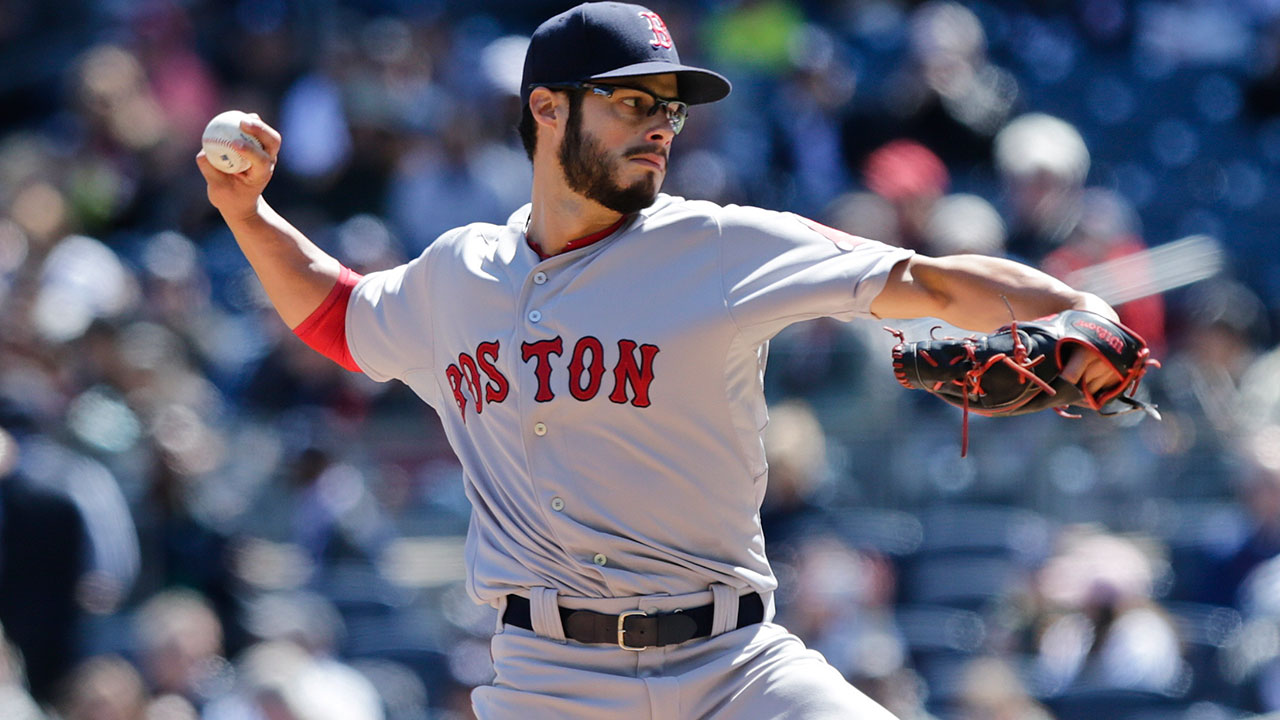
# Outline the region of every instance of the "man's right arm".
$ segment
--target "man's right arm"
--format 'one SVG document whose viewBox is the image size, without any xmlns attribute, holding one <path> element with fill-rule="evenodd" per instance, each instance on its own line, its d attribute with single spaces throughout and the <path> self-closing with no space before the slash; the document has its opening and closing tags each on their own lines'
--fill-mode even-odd
<svg viewBox="0 0 1280 720">
<path fill-rule="evenodd" d="M 197 164 L 206 181 L 209 200 L 218 210 L 233 233 L 240 248 L 257 275 L 277 312 L 290 328 L 294 329 L 310 316 L 325 300 L 338 282 L 342 267 L 336 259 L 324 252 L 271 208 L 261 194 L 273 175 L 282 137 L 255 114 L 240 127 L 262 143 L 262 149 L 238 142 L 235 149 L 251 157 L 252 167 L 238 174 L 222 173 L 210 164 L 202 150 L 196 157 Z"/>
</svg>

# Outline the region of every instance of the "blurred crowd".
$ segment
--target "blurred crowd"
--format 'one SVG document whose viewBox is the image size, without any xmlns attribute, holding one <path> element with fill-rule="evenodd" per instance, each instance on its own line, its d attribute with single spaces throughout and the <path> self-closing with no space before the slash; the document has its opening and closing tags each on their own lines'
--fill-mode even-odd
<svg viewBox="0 0 1280 720">
<path fill-rule="evenodd" d="M 1280 4 L 1266 0 L 985 0 L 705 0 L 649 3 L 669 22 L 684 58 L 720 70 L 736 87 L 725 103 L 697 107 L 673 151 L 667 193 L 793 211 L 847 231 L 936 255 L 975 253 L 1016 258 L 1110 298 L 1163 362 L 1140 390 L 1165 417 L 972 419 L 970 458 L 959 459 L 960 414 L 935 399 L 898 388 L 888 368 L 892 338 L 875 323 L 812 322 L 786 329 L 770 348 L 770 488 L 762 518 L 780 582 L 778 618 L 903 720 L 1034 720 L 1125 717 L 1230 720 L 1280 709 L 1280 254 L 1272 249 L 1280 198 Z M 350 267 L 365 273 L 413 258 L 443 230 L 471 221 L 501 222 L 528 199 L 531 171 L 515 132 L 522 55 L 535 24 L 570 4 L 541 1 L 10 0 L 0 5 L 0 716 L 8 720 L 408 720 L 469 718 L 469 688 L 489 680 L 493 612 L 467 599 L 461 543 L 469 512 L 460 473 L 434 415 L 405 388 L 345 372 L 300 344 L 276 316 L 206 195 L 194 158 L 205 121 L 228 107 L 259 113 L 285 137 L 280 166 L 266 197 L 292 222 Z M 930 324 L 905 323 L 911 340 L 928 335 Z"/>
</svg>

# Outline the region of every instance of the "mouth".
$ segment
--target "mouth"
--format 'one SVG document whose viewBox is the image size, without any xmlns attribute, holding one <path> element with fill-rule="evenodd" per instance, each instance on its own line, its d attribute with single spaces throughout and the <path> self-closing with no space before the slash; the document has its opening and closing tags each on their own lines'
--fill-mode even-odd
<svg viewBox="0 0 1280 720">
<path fill-rule="evenodd" d="M 666 158 L 661 155 L 650 153 L 631 156 L 629 160 L 638 164 L 660 171 L 665 171 L 666 165 Z"/>
</svg>

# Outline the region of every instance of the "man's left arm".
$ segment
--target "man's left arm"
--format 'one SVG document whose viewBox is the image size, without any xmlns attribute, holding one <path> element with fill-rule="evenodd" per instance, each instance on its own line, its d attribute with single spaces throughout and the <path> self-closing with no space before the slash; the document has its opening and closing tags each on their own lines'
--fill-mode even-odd
<svg viewBox="0 0 1280 720">
<path fill-rule="evenodd" d="M 871 304 L 871 311 L 879 318 L 910 318 L 935 317 L 957 327 L 987 333 L 1008 324 L 1011 319 L 1030 320 L 1071 309 L 1091 311 L 1118 322 L 1118 316 L 1112 307 L 1095 295 L 1075 290 L 1056 278 L 1026 265 L 1005 259 L 978 255 L 960 255 L 937 258 L 915 255 L 898 263 L 890 273 L 884 288 Z M 1095 353 L 1073 353 L 1062 373 L 1073 384 L 1081 379 L 1090 392 L 1099 392 L 1114 382 L 1114 374 Z"/>
</svg>

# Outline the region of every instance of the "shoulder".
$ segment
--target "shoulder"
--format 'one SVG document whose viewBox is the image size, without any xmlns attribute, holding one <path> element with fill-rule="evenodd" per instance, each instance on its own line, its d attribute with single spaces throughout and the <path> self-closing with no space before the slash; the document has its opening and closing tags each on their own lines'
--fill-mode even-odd
<svg viewBox="0 0 1280 720">
<path fill-rule="evenodd" d="M 724 205 L 702 200 L 690 200 L 674 196 L 660 195 L 658 201 L 644 212 L 652 222 L 699 221 L 718 226 L 722 231 L 737 232 L 752 230 L 767 233 L 814 233 L 816 224 L 790 212 L 775 211 L 753 206 L 730 204 Z"/>
<path fill-rule="evenodd" d="M 457 254 L 464 254 L 493 252 L 503 239 L 518 236 L 522 237 L 531 212 L 531 204 L 527 203 L 512 213 L 504 224 L 499 224 L 484 222 L 475 222 L 454 228 L 441 234 L 423 251 L 422 256 Z"/>
<path fill-rule="evenodd" d="M 639 213 L 645 225 L 650 227 L 680 223 L 718 224 L 720 215 L 724 207 L 712 202 L 701 200 L 690 200 L 682 197 L 663 194 L 659 194 L 653 204 Z"/>
<path fill-rule="evenodd" d="M 699 225 L 712 230 L 731 245 L 757 239 L 763 242 L 779 242 L 804 245 L 811 243 L 823 246 L 833 245 L 840 250 L 849 251 L 862 244 L 879 245 L 873 241 L 852 235 L 791 212 L 772 210 L 754 206 L 733 204 L 721 205 L 708 201 L 687 199 L 668 195 L 660 195 L 653 205 L 641 212 L 646 229 L 678 226 L 683 230 Z"/>
<path fill-rule="evenodd" d="M 449 230 L 442 234 L 423 251 L 422 258 L 434 254 L 465 254 L 472 253 L 496 246 L 502 233 L 507 231 L 508 227 L 489 223 L 476 222 Z"/>
</svg>

